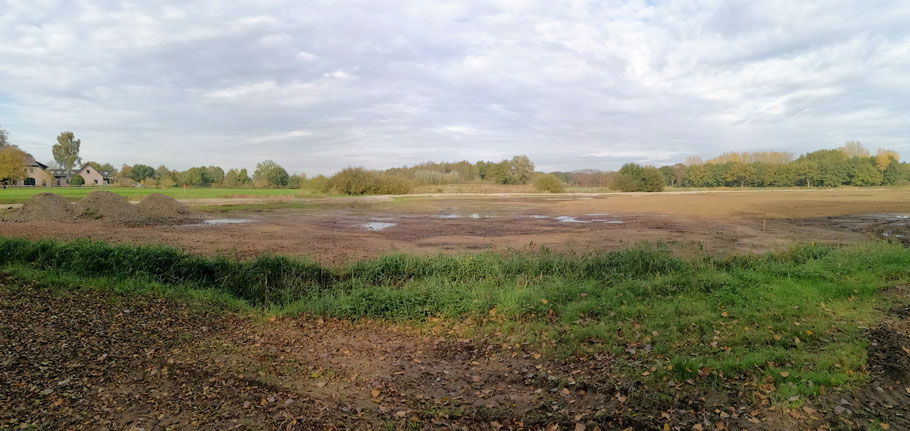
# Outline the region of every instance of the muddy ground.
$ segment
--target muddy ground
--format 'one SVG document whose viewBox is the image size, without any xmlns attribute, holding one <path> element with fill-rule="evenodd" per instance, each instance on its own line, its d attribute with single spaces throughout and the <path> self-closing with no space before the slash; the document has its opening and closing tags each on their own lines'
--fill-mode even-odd
<svg viewBox="0 0 910 431">
<path fill-rule="evenodd" d="M 910 192 L 899 190 L 816 190 L 808 191 L 766 191 L 560 196 L 486 196 L 313 199 L 242 199 L 243 205 L 270 204 L 266 209 L 253 207 L 209 214 L 209 218 L 247 221 L 242 223 L 132 227 L 114 225 L 96 221 L 0 223 L 0 235 L 34 238 L 94 238 L 113 242 L 162 243 L 205 254 L 247 257 L 266 252 L 312 257 L 324 263 L 339 263 L 391 252 L 418 253 L 497 251 L 545 247 L 560 251 L 582 252 L 614 248 L 641 241 L 663 241 L 680 250 L 705 249 L 713 253 L 752 252 L 780 249 L 796 242 L 849 243 L 875 237 L 902 238 L 910 222 Z M 223 199 L 189 202 L 193 204 L 237 204 L 239 200 Z"/>
<path fill-rule="evenodd" d="M 609 355 L 559 360 L 543 358 L 527 346 L 495 343 L 484 338 L 460 339 L 412 328 L 374 323 L 300 319 L 258 320 L 148 295 L 123 297 L 92 290 L 58 292 L 0 273 L 0 407 L 0 429 L 222 430 L 227 429 L 419 429 L 730 430 L 873 429 L 883 423 L 896 430 L 910 427 L 910 363 L 893 360 L 910 341 L 904 309 L 896 309 L 880 327 L 872 330 L 870 382 L 854 394 L 835 392 L 815 403 L 792 408 L 770 405 L 766 399 L 735 383 L 726 391 L 705 392 L 692 382 L 667 382 L 676 391 L 672 400 L 657 401 L 632 377 L 620 378 Z"/>
</svg>

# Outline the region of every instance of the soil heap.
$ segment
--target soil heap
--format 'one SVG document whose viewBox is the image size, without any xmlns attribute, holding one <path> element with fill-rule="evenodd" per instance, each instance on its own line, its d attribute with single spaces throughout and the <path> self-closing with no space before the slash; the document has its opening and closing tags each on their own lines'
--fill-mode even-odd
<svg viewBox="0 0 910 431">
<path fill-rule="evenodd" d="M 59 195 L 52 193 L 41 193 L 30 198 L 22 204 L 23 206 L 4 215 L 3 220 L 8 221 L 26 222 L 27 221 L 54 221 L 71 220 L 75 215 L 75 209 L 66 199 Z"/>
<path fill-rule="evenodd" d="M 145 222 L 174 222 L 186 220 L 192 217 L 192 213 L 188 206 L 167 195 L 153 193 L 144 197 L 136 206 L 139 215 Z"/>
<path fill-rule="evenodd" d="M 125 197 L 109 191 L 93 191 L 76 203 L 75 207 L 77 217 L 88 219 L 103 219 L 109 221 L 125 223 L 134 223 L 140 221 L 138 213 L 136 209 Z"/>
</svg>

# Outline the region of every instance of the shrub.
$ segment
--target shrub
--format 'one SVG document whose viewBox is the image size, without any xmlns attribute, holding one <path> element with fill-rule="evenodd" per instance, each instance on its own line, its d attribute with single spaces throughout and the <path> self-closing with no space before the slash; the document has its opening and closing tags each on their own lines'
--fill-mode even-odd
<svg viewBox="0 0 910 431">
<path fill-rule="evenodd" d="M 327 193 L 332 189 L 329 183 L 329 179 L 322 175 L 317 176 L 312 178 L 302 180 L 300 184 L 300 189 L 311 191 L 317 193 Z"/>
<path fill-rule="evenodd" d="M 80 186 L 85 184 L 85 180 L 81 175 L 77 174 L 70 179 L 69 184 L 72 185 L 76 186 Z"/>
<path fill-rule="evenodd" d="M 426 185 L 452 184 L 461 182 L 461 175 L 457 172 L 454 171 L 445 173 L 437 171 L 427 170 L 417 170 L 414 175 L 417 184 Z"/>
<path fill-rule="evenodd" d="M 533 184 L 536 190 L 542 192 L 561 193 L 565 192 L 564 184 L 559 179 L 559 178 L 552 174 L 543 174 L 535 177 L 533 181 Z"/>
<path fill-rule="evenodd" d="M 290 176 L 287 182 L 287 187 L 293 189 L 298 189 L 302 188 L 302 185 L 306 179 L 305 174 L 298 174 L 300 175 L 295 174 Z"/>
<path fill-rule="evenodd" d="M 412 189 L 412 185 L 410 181 L 405 178 L 387 175 L 381 175 L 363 168 L 346 168 L 331 177 L 328 181 L 329 188 L 336 193 L 352 195 L 375 194 L 406 194 Z"/>
<path fill-rule="evenodd" d="M 642 166 L 632 163 L 623 165 L 611 183 L 611 188 L 625 192 L 658 192 L 663 190 L 665 183 L 664 179 L 659 170 L 651 166 Z"/>
</svg>

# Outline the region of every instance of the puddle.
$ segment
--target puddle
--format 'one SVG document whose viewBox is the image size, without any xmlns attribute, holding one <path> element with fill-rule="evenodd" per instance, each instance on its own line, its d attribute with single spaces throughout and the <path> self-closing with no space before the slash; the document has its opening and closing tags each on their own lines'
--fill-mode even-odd
<svg viewBox="0 0 910 431">
<path fill-rule="evenodd" d="M 239 224 L 253 222 L 249 219 L 225 219 L 211 219 L 202 221 L 199 225 L 213 225 L 234 224 Z"/>
<path fill-rule="evenodd" d="M 436 216 L 436 217 L 442 219 L 456 219 L 461 217 L 461 216 L 454 214 L 441 214 Z"/>
<path fill-rule="evenodd" d="M 550 216 L 540 215 L 530 215 L 527 217 L 537 219 L 548 219 L 549 217 Z"/>
<path fill-rule="evenodd" d="M 359 225 L 369 231 L 381 231 L 388 228 L 392 227 L 397 226 L 398 223 L 379 222 L 370 222 Z"/>
<path fill-rule="evenodd" d="M 556 220 L 563 223 L 589 223 L 589 221 L 578 220 L 576 217 L 570 216 L 559 216 L 554 218 Z"/>
<path fill-rule="evenodd" d="M 472 213 L 470 217 L 473 219 L 477 219 L 481 218 L 479 214 L 476 213 Z"/>
</svg>

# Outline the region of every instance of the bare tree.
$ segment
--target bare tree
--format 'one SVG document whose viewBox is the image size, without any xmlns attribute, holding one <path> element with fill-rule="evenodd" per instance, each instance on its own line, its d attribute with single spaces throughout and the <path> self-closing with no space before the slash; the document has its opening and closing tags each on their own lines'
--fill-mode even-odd
<svg viewBox="0 0 910 431">
<path fill-rule="evenodd" d="M 847 141 L 839 150 L 846 154 L 848 158 L 863 157 L 869 157 L 870 153 L 868 149 L 859 141 Z"/>
</svg>

